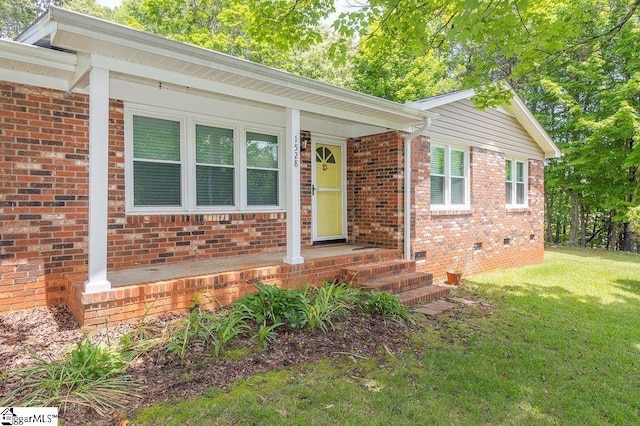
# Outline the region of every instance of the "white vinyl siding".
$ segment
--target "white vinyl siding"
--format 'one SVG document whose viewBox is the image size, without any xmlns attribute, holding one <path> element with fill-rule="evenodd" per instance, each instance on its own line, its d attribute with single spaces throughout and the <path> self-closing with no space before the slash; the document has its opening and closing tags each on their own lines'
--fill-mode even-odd
<svg viewBox="0 0 640 426">
<path fill-rule="evenodd" d="M 238 122 L 218 121 L 209 117 L 149 107 L 127 107 L 125 109 L 125 125 L 126 137 L 125 186 L 127 213 L 136 214 L 200 213 L 278 211 L 283 209 L 283 142 L 282 129 L 263 127 L 258 128 Z"/>
<path fill-rule="evenodd" d="M 527 172 L 526 163 L 523 161 L 512 159 L 505 159 L 505 189 L 506 205 L 509 207 L 523 207 L 527 206 L 527 195 L 528 189 L 527 180 Z"/>
<path fill-rule="evenodd" d="M 432 140 L 436 140 L 442 143 L 452 143 L 467 146 L 474 146 L 503 152 L 507 152 L 519 157 L 544 160 L 544 153 L 522 125 L 514 117 L 499 109 L 487 108 L 483 110 L 476 109 L 470 100 L 465 99 L 429 109 L 429 112 L 438 113 L 438 119 L 434 121 L 429 130 L 429 135 Z"/>
<path fill-rule="evenodd" d="M 462 209 L 469 207 L 469 158 L 468 151 L 448 146 L 432 145 L 430 150 L 431 168 L 431 176 L 430 180 L 431 186 L 430 200 L 432 209 L 441 209 L 445 208 Z"/>
</svg>

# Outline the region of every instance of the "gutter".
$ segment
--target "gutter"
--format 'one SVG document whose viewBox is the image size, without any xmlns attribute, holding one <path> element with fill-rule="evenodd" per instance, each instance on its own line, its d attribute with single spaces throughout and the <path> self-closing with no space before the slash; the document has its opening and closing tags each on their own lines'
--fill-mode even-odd
<svg viewBox="0 0 640 426">
<path fill-rule="evenodd" d="M 416 137 L 424 134 L 431 125 L 432 117 L 425 117 L 423 126 L 406 136 L 404 140 L 404 260 L 411 260 L 411 141 Z"/>
</svg>

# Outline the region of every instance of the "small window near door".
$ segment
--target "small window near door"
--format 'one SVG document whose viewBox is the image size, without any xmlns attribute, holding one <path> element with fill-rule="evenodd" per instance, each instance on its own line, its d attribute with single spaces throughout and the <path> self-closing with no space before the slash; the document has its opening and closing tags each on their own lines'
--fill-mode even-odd
<svg viewBox="0 0 640 426">
<path fill-rule="evenodd" d="M 334 155 L 329 148 L 325 147 L 318 147 L 316 150 L 316 162 L 319 163 L 325 163 L 334 164 L 335 162 L 335 157 Z"/>
</svg>

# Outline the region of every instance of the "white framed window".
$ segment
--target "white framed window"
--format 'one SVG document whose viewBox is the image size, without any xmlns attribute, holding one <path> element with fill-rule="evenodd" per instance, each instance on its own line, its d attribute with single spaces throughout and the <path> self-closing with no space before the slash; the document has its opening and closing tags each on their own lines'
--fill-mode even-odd
<svg viewBox="0 0 640 426">
<path fill-rule="evenodd" d="M 469 155 L 468 150 L 458 148 L 445 145 L 432 144 L 430 151 L 431 176 L 430 180 L 431 186 L 430 200 L 432 209 L 466 209 L 470 207 L 469 180 Z"/>
<path fill-rule="evenodd" d="M 505 159 L 505 183 L 506 205 L 510 207 L 523 207 L 527 206 L 528 180 L 528 173 L 525 161 L 514 159 Z"/>
<path fill-rule="evenodd" d="M 235 207 L 237 198 L 236 191 L 236 158 L 235 129 L 195 123 L 195 178 L 196 187 L 195 206 L 200 207 Z"/>
<path fill-rule="evenodd" d="M 145 208 L 159 209 L 160 211 L 180 209 L 184 206 L 184 162 L 185 154 L 183 145 L 184 133 L 184 120 L 179 118 L 154 114 L 143 115 L 132 115 L 131 120 L 131 140 L 129 154 L 131 161 L 131 180 L 133 184 L 130 190 L 133 205 Z"/>
<path fill-rule="evenodd" d="M 279 211 L 283 209 L 284 162 L 283 133 L 282 128 L 264 127 L 256 128 L 244 123 L 219 120 L 211 117 L 143 106 L 133 106 L 126 104 L 125 109 L 125 182 L 126 212 L 132 214 L 144 214 Z"/>
<path fill-rule="evenodd" d="M 280 152 L 277 137 L 271 135 L 252 132 L 246 132 L 246 204 L 249 206 L 266 206 L 279 204 L 279 187 L 280 177 L 279 163 Z"/>
</svg>

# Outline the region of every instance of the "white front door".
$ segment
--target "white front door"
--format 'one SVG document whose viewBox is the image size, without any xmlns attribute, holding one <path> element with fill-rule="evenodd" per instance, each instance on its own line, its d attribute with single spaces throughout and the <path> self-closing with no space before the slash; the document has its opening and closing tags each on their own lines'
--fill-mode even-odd
<svg viewBox="0 0 640 426">
<path fill-rule="evenodd" d="M 347 235 L 346 228 L 346 159 L 344 142 L 327 142 L 323 141 L 312 144 L 313 153 L 312 158 L 312 205 L 313 227 L 313 242 L 345 239 Z"/>
</svg>

